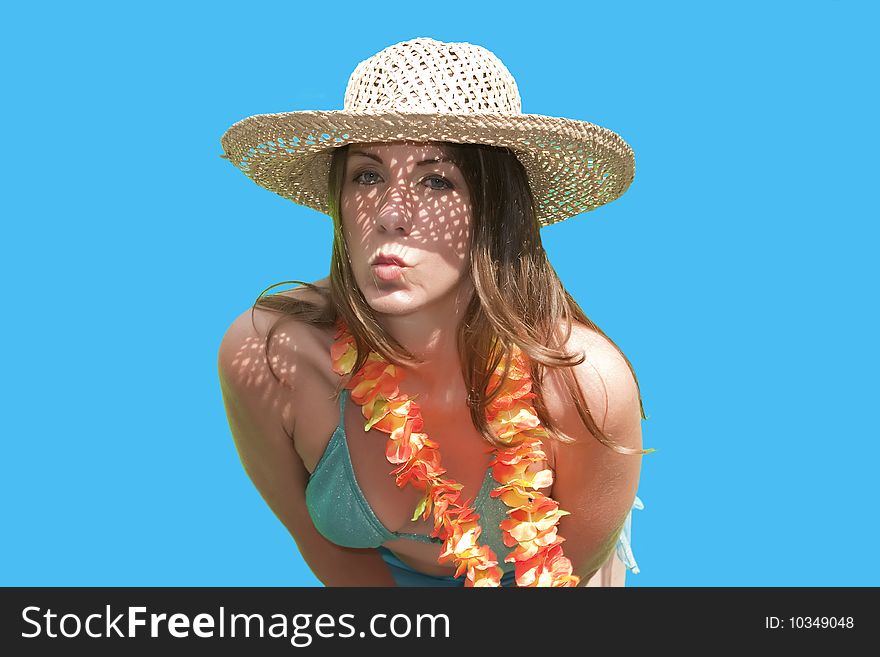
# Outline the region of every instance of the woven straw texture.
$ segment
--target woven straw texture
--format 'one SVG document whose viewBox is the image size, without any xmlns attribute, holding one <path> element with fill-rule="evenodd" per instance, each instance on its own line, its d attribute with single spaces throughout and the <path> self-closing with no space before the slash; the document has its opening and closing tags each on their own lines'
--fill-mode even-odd
<svg viewBox="0 0 880 657">
<path fill-rule="evenodd" d="M 327 187 L 331 149 L 351 143 L 410 141 L 440 141 L 509 147 L 525 167 L 537 206 L 539 223 L 544 227 L 614 201 L 627 190 L 635 175 L 634 152 L 618 134 L 586 121 L 522 113 L 520 95 L 514 79 L 502 62 L 489 50 L 469 43 L 446 43 L 423 37 L 392 45 L 358 64 L 348 82 L 342 111 L 299 111 L 251 116 L 232 125 L 221 139 L 225 157 L 257 184 L 290 200 L 328 214 Z"/>
</svg>

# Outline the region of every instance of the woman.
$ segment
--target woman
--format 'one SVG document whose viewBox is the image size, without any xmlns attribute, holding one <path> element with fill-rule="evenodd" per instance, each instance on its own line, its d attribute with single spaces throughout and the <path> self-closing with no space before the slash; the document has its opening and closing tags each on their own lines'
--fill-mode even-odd
<svg viewBox="0 0 880 657">
<path fill-rule="evenodd" d="M 497 57 L 476 45 L 417 39 L 387 48 L 358 66 L 350 79 L 343 112 L 300 112 L 252 117 L 233 126 L 222 139 L 226 156 L 259 185 L 332 216 L 335 232 L 330 276 L 294 290 L 261 298 L 229 327 L 218 353 L 221 383 L 233 437 L 247 473 L 294 538 L 304 559 L 325 585 L 524 586 L 623 585 L 624 565 L 638 572 L 628 544 L 631 507 L 636 507 L 641 448 L 642 401 L 630 362 L 566 293 L 541 248 L 539 228 L 610 201 L 624 192 L 632 178 L 632 153 L 619 137 L 592 124 L 522 114 L 514 81 Z"/>
</svg>

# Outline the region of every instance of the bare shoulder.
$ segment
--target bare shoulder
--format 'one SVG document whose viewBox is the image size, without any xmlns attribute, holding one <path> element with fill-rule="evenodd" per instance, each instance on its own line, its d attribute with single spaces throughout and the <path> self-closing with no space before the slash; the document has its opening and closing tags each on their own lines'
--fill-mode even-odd
<svg viewBox="0 0 880 657">
<path fill-rule="evenodd" d="M 572 368 L 576 380 L 586 400 L 594 420 L 600 429 L 607 434 L 617 434 L 624 438 L 625 446 L 640 449 L 640 445 L 626 444 L 627 436 L 630 443 L 634 441 L 633 425 L 639 423 L 641 418 L 637 383 L 626 360 L 614 344 L 606 337 L 583 324 L 573 322 L 572 331 L 566 346 L 567 352 L 583 355 L 584 361 Z M 545 390 L 545 403 L 550 413 L 565 434 L 575 437 L 584 434 L 583 423 L 558 369 L 547 371 Z"/>
<path fill-rule="evenodd" d="M 234 393 L 241 403 L 264 403 L 267 398 L 277 398 L 278 402 L 270 406 L 277 410 L 283 425 L 292 431 L 294 420 L 289 409 L 294 405 L 297 392 L 306 382 L 313 386 L 321 373 L 329 371 L 329 366 L 323 362 L 328 356 L 332 336 L 331 332 L 279 312 L 257 307 L 246 309 L 234 319 L 222 338 L 218 354 L 218 364 L 221 383 L 225 391 Z M 285 296 L 321 303 L 321 295 L 303 287 L 281 293 Z M 314 284 L 324 283 L 325 279 Z"/>
</svg>

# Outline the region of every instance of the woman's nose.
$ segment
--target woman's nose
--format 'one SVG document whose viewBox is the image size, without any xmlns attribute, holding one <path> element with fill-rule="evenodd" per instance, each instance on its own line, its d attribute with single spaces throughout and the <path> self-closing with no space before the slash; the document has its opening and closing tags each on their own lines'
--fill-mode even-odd
<svg viewBox="0 0 880 657">
<path fill-rule="evenodd" d="M 388 187 L 385 198 L 380 205 L 377 220 L 377 228 L 382 232 L 400 232 L 406 234 L 410 231 L 412 223 L 412 203 L 408 195 L 398 185 Z"/>
</svg>

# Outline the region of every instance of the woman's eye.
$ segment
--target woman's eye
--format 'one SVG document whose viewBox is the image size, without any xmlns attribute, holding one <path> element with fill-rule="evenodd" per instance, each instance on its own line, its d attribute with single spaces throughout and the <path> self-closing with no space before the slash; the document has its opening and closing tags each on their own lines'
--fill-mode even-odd
<svg viewBox="0 0 880 657">
<path fill-rule="evenodd" d="M 372 171 L 365 171 L 357 175 L 353 180 L 354 182 L 358 182 L 365 176 L 377 176 L 379 175 Z M 363 184 L 370 185 L 375 183 L 364 182 L 366 183 L 360 183 Z"/>
<path fill-rule="evenodd" d="M 441 176 L 432 176 L 428 178 L 427 177 L 426 181 L 438 181 L 443 186 L 437 187 L 430 187 L 433 189 L 438 189 L 436 190 L 445 189 L 452 189 L 453 187 L 451 183 L 447 180 Z"/>
</svg>

